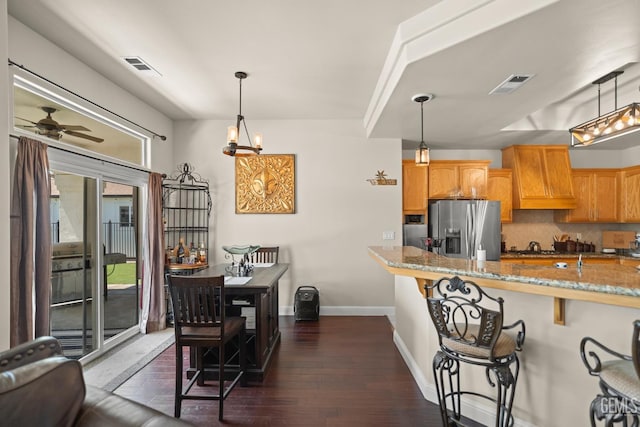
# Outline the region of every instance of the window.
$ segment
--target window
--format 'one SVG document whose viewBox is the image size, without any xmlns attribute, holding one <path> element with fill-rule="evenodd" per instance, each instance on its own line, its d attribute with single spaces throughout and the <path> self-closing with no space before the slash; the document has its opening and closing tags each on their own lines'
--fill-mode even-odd
<svg viewBox="0 0 640 427">
<path fill-rule="evenodd" d="M 121 206 L 120 205 L 119 210 L 120 225 L 124 227 L 128 227 L 133 225 L 132 221 L 131 212 L 131 208 L 128 206 Z"/>
<path fill-rule="evenodd" d="M 13 128 L 18 135 L 34 136 L 52 146 L 57 146 L 82 154 L 92 153 L 98 157 L 105 156 L 131 164 L 145 167 L 149 165 L 149 152 L 150 137 L 143 134 L 117 115 L 101 109 L 95 105 L 44 80 L 39 79 L 20 69 L 13 69 Z"/>
</svg>

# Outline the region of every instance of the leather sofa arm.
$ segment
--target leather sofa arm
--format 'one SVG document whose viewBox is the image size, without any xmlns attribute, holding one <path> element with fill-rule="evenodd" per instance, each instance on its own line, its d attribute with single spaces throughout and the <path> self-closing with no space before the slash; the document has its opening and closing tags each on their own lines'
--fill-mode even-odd
<svg viewBox="0 0 640 427">
<path fill-rule="evenodd" d="M 56 338 L 48 336 L 44 336 L 29 342 L 21 344 L 0 353 L 0 372 L 14 369 L 49 357 L 63 354 L 60 344 Z"/>
<path fill-rule="evenodd" d="M 0 373 L 0 404 L 2 421 L 2 425 L 29 426 L 69 426 L 73 425 L 82 405 L 85 395 L 85 388 L 81 365 L 78 361 L 68 359 L 62 356 L 55 356 L 33 362 L 23 366 L 19 366 L 11 370 L 5 370 Z"/>
</svg>

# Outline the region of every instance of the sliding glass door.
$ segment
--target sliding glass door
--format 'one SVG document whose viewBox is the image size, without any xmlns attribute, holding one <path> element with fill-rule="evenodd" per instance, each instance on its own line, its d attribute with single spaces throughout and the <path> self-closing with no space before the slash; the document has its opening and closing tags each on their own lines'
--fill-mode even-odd
<svg viewBox="0 0 640 427">
<path fill-rule="evenodd" d="M 114 164 L 108 164 L 76 154 L 50 150 L 51 174 L 52 276 L 51 334 L 60 340 L 65 355 L 74 358 L 92 359 L 127 338 L 138 333 L 141 286 L 141 238 L 143 231 L 140 220 L 145 214 L 139 201 L 146 190 L 146 173 Z"/>
</svg>

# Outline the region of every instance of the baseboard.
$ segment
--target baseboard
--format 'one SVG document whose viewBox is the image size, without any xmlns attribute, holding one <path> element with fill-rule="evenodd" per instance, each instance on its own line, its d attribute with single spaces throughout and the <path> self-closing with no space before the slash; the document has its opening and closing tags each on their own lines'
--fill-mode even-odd
<svg viewBox="0 0 640 427">
<path fill-rule="evenodd" d="M 425 399 L 437 405 L 438 401 L 436 388 L 434 384 L 428 382 L 423 372 L 410 353 L 400 336 L 394 330 L 393 339 L 396 346 L 408 367 L 418 386 Z M 495 407 L 478 402 L 462 402 L 461 409 L 463 416 L 476 421 L 484 425 L 491 425 L 495 424 Z M 514 418 L 514 425 L 521 427 L 537 427 L 533 424 L 515 417 Z"/>
<path fill-rule="evenodd" d="M 391 306 L 320 306 L 320 316 L 383 316 L 394 317 L 395 313 L 395 307 Z M 285 306 L 283 307 L 279 307 L 279 314 L 283 316 L 294 316 L 294 311 L 293 306 Z"/>
</svg>

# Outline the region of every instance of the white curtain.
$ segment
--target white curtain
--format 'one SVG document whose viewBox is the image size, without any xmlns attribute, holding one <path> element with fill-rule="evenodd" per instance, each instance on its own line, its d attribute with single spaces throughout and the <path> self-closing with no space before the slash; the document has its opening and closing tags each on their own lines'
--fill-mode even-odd
<svg viewBox="0 0 640 427">
<path fill-rule="evenodd" d="M 147 212 L 148 226 L 148 241 L 143 246 L 143 266 L 144 272 L 143 276 L 142 305 L 140 320 L 140 329 L 142 333 L 147 333 L 161 330 L 166 328 L 166 307 L 164 287 L 164 234 L 162 214 L 162 174 L 152 172 L 149 176 Z"/>
</svg>

